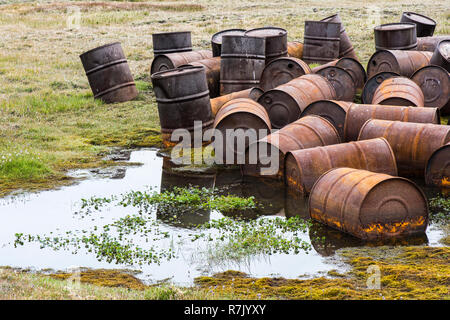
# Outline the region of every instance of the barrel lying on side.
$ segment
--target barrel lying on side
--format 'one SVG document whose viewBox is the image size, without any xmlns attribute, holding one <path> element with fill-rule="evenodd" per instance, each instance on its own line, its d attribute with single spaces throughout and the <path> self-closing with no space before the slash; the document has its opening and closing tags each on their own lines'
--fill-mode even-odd
<svg viewBox="0 0 450 320">
<path fill-rule="evenodd" d="M 375 44 L 376 50 L 412 50 L 416 48 L 417 44 L 416 25 L 413 23 L 390 23 L 378 26 L 374 28 Z"/>
<path fill-rule="evenodd" d="M 401 106 L 413 106 L 424 107 L 424 96 L 422 91 L 418 85 L 410 79 L 402 77 L 395 77 L 384 80 L 378 87 L 375 91 L 372 100 L 372 104 L 394 105 Z"/>
<path fill-rule="evenodd" d="M 337 66 L 330 66 L 323 69 L 316 73 L 326 78 L 331 84 L 334 88 L 336 93 L 336 100 L 347 101 L 353 101 L 355 97 L 356 91 L 356 87 L 351 74 L 344 69 Z"/>
<path fill-rule="evenodd" d="M 336 22 L 314 21 L 305 21 L 304 43 L 303 54 L 303 60 L 308 63 L 316 63 L 323 64 L 339 58 L 340 34 L 341 24 Z"/>
<path fill-rule="evenodd" d="M 340 59 L 339 59 L 337 63 L 336 64 L 337 67 L 340 67 L 349 72 L 353 80 L 355 88 L 358 90 L 356 91 L 362 90 L 366 81 L 367 81 L 367 76 L 366 72 L 364 68 L 358 60 L 348 57 L 344 57 Z"/>
<path fill-rule="evenodd" d="M 425 173 L 425 180 L 427 185 L 432 185 L 440 187 L 450 188 L 450 142 L 445 145 L 434 151 L 427 162 Z"/>
<path fill-rule="evenodd" d="M 220 57 L 215 57 L 196 61 L 179 67 L 190 66 L 197 66 L 204 67 L 205 69 L 208 86 L 210 97 L 214 98 L 220 95 Z"/>
<path fill-rule="evenodd" d="M 197 50 L 199 51 L 179 52 L 175 53 L 163 54 L 156 56 L 153 60 L 151 66 L 151 74 L 162 71 L 173 69 L 178 67 L 184 65 L 197 61 L 213 57 L 211 51 L 207 50 Z"/>
<path fill-rule="evenodd" d="M 265 38 L 265 49 L 266 65 L 275 59 L 287 56 L 288 52 L 287 43 L 287 32 L 285 29 L 277 27 L 265 27 L 261 28 L 257 28 L 246 31 L 245 36 Z"/>
<path fill-rule="evenodd" d="M 311 70 L 307 64 L 301 60 L 296 58 L 288 57 L 283 57 L 271 61 L 270 63 L 266 65 L 262 73 L 259 86 L 263 91 L 267 91 L 301 76 L 307 74 L 311 73 Z"/>
<path fill-rule="evenodd" d="M 428 221 L 428 207 L 427 200 L 423 192 L 411 181 L 404 178 L 363 170 L 346 168 L 333 169 L 322 175 L 312 188 L 309 200 L 309 205 L 311 218 L 337 229 L 348 233 L 365 240 L 372 240 L 425 233 Z"/>
<path fill-rule="evenodd" d="M 292 58 L 302 59 L 303 55 L 303 43 L 295 41 L 291 42 L 287 42 L 288 57 L 294 57 Z"/>
<path fill-rule="evenodd" d="M 171 53 L 192 51 L 191 32 L 189 31 L 182 31 L 180 32 L 172 32 L 156 33 L 152 34 L 153 49 L 154 55 L 166 54 Z"/>
<path fill-rule="evenodd" d="M 423 37 L 432 36 L 434 32 L 436 25 L 436 21 L 426 16 L 417 13 L 411 12 L 403 12 L 402 15 L 400 22 L 405 22 L 414 23 L 416 26 L 416 33 L 417 37 Z"/>
<path fill-rule="evenodd" d="M 396 158 L 399 175 L 404 176 L 410 176 L 423 177 L 427 161 L 433 152 L 450 141 L 450 126 L 442 125 L 406 122 L 371 119 L 366 122 L 361 129 L 359 135 L 358 140 L 363 140 L 381 137 L 386 138 L 392 147 Z"/>
<path fill-rule="evenodd" d="M 358 60 L 358 58 L 355 52 L 352 44 L 349 37 L 346 32 L 342 22 L 340 18 L 339 14 L 335 14 L 331 16 L 323 19 L 320 21 L 329 22 L 333 22 L 338 23 L 341 25 L 340 30 L 340 35 L 339 54 L 339 58 L 346 57 L 352 58 L 356 60 Z"/>
<path fill-rule="evenodd" d="M 361 98 L 362 102 L 366 104 L 371 104 L 373 99 L 373 96 L 375 91 L 384 80 L 395 77 L 399 77 L 400 75 L 396 73 L 392 72 L 381 72 L 377 74 L 376 74 L 367 80 L 364 86 L 362 91 Z"/>
<path fill-rule="evenodd" d="M 292 151 L 286 154 L 285 161 L 285 182 L 288 187 L 298 192 L 306 195 L 310 192 L 312 187 L 322 174 L 333 168 L 346 167 L 365 170 L 397 176 L 397 170 L 395 156 L 387 140 L 383 138 L 367 140 L 333 145 Z"/>
<path fill-rule="evenodd" d="M 316 66 L 311 69 L 313 74 L 314 73 L 317 74 L 320 70 L 324 69 L 330 66 L 334 66 L 338 63 L 339 59 L 335 59 L 321 65 Z"/>
<path fill-rule="evenodd" d="M 394 72 L 406 77 L 410 77 L 415 71 L 425 66 L 429 65 L 432 53 L 426 51 L 400 50 L 379 50 L 372 55 L 367 66 L 367 72 L 369 77 L 371 77 L 378 73 L 385 71 Z"/>
<path fill-rule="evenodd" d="M 234 99 L 241 98 L 248 98 L 257 101 L 259 97 L 263 94 L 263 91 L 259 88 L 256 87 L 252 88 L 235 92 L 225 95 L 214 98 L 210 100 L 212 113 L 215 116 L 222 106 L 228 102 Z"/>
<path fill-rule="evenodd" d="M 450 40 L 450 35 L 446 35 L 444 36 L 423 37 L 418 37 L 417 40 L 417 46 L 416 50 L 421 51 L 427 51 L 434 52 L 438 44 L 443 40 Z"/>
</svg>

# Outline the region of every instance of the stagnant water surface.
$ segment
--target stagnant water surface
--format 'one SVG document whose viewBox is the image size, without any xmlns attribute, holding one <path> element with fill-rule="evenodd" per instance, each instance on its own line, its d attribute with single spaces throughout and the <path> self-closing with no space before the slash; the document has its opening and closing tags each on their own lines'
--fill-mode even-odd
<svg viewBox="0 0 450 320">
<path fill-rule="evenodd" d="M 337 231 L 314 224 L 320 235 L 326 237 L 325 243 L 317 244 L 314 237 L 310 237 L 310 233 L 301 234 L 302 239 L 312 244 L 312 249 L 307 253 L 302 251 L 298 254 L 275 254 L 268 256 L 250 256 L 238 261 L 228 261 L 214 257 L 214 252 L 208 251 L 208 244 L 202 242 L 178 241 L 193 231 L 187 227 L 190 223 L 198 224 L 223 217 L 221 213 L 213 211 L 198 215 L 181 217 L 175 222 L 162 224 L 162 231 L 170 232 L 170 237 L 151 244 L 165 248 L 173 247 L 179 256 L 169 261 L 163 261 L 160 265 L 154 264 L 141 266 L 135 265 L 119 265 L 97 260 L 94 254 L 82 250 L 75 254 L 65 250 L 55 251 L 49 248 L 41 249 L 38 243 L 30 243 L 14 248 L 15 233 L 38 234 L 63 233 L 68 230 L 83 230 L 108 223 L 119 217 L 135 213 L 137 208 L 127 207 L 107 206 L 94 214 L 83 218 L 75 214 L 80 208 L 80 199 L 93 197 L 105 197 L 122 194 L 130 191 L 145 190 L 148 186 L 163 191 L 175 186 L 185 186 L 189 184 L 218 188 L 227 187 L 227 192 L 245 197 L 252 196 L 265 205 L 264 215 L 273 216 L 308 215 L 301 200 L 288 196 L 281 184 L 258 181 L 240 182 L 240 175 L 238 171 L 222 171 L 217 174 L 190 175 L 183 177 L 163 169 L 163 158 L 157 155 L 157 150 L 132 151 L 130 161 L 143 163 L 142 165 L 128 167 L 112 178 L 90 171 L 78 171 L 73 173 L 84 178 L 80 183 L 55 190 L 23 194 L 0 199 L 0 265 L 23 268 L 64 270 L 72 267 L 109 268 L 123 268 L 140 270 L 138 277 L 148 282 L 154 282 L 170 279 L 171 282 L 182 285 L 190 285 L 195 277 L 232 269 L 242 271 L 256 277 L 269 276 L 279 276 L 293 278 L 317 275 L 333 269 L 339 269 L 343 265 L 337 265 L 334 253 L 336 249 L 362 245 L 358 240 Z M 430 246 L 437 245 L 444 232 L 437 227 L 432 226 L 427 229 L 426 237 L 420 241 Z M 159 219 L 157 212 L 152 212 L 156 219 Z M 427 191 L 432 194 L 435 190 Z"/>
</svg>

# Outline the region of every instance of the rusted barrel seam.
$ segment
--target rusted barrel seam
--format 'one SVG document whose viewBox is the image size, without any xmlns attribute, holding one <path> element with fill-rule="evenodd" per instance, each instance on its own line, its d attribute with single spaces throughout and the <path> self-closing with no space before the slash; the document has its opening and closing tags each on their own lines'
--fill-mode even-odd
<svg viewBox="0 0 450 320">
<path fill-rule="evenodd" d="M 121 88 L 129 86 L 134 86 L 135 84 L 133 80 L 132 82 L 122 83 L 120 84 L 107 89 L 107 90 L 102 91 L 94 95 L 94 98 L 96 98 L 106 94 L 112 91 L 114 91 Z"/>
</svg>

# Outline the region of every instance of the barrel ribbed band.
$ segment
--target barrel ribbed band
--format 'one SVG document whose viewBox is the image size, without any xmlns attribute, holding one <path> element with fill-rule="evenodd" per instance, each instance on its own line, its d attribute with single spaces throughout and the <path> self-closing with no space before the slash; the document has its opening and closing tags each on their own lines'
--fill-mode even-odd
<svg viewBox="0 0 450 320">
<path fill-rule="evenodd" d="M 102 91 L 94 95 L 94 98 L 98 98 L 113 91 L 120 89 L 124 87 L 131 86 L 135 86 L 134 80 L 130 82 L 122 83 L 107 89 L 107 90 Z"/>
<path fill-rule="evenodd" d="M 175 103 L 187 101 L 201 98 L 205 96 L 209 96 L 209 90 L 207 90 L 202 92 L 190 95 L 174 98 L 158 98 L 157 96 L 156 101 L 159 103 Z"/>
<path fill-rule="evenodd" d="M 127 59 L 118 59 L 120 60 L 115 60 L 105 64 L 103 64 L 92 69 L 86 71 L 86 75 L 89 75 L 103 69 L 114 65 L 123 63 L 127 63 Z"/>
</svg>

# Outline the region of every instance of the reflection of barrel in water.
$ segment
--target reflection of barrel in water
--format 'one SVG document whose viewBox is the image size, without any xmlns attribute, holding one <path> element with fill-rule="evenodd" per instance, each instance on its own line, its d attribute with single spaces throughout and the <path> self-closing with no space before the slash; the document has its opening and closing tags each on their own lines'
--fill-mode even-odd
<svg viewBox="0 0 450 320">
<path fill-rule="evenodd" d="M 285 200 L 285 214 L 286 218 L 290 218 L 296 216 L 300 217 L 304 219 L 308 219 L 310 218 L 308 206 L 308 198 L 291 190 L 287 189 L 285 193 L 286 193 Z"/>
</svg>

